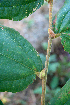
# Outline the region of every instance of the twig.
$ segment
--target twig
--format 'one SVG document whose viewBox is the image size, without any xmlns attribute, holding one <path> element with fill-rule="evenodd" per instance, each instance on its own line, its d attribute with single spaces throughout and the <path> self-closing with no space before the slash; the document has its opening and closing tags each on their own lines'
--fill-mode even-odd
<svg viewBox="0 0 70 105">
<path fill-rule="evenodd" d="M 44 88 L 45 84 L 45 75 L 42 79 L 42 90 L 41 101 L 41 105 L 45 105 L 45 86 Z"/>
<path fill-rule="evenodd" d="M 49 32 L 49 36 L 48 45 L 47 52 L 45 64 L 45 77 L 42 78 L 42 92 L 41 101 L 41 105 L 45 105 L 45 100 L 46 86 L 47 74 L 49 62 L 50 53 L 51 51 L 51 47 L 52 41 L 51 34 Z M 53 30 L 52 29 L 52 10 L 53 4 L 53 0 L 50 0 L 49 3 L 49 29 Z"/>
</svg>

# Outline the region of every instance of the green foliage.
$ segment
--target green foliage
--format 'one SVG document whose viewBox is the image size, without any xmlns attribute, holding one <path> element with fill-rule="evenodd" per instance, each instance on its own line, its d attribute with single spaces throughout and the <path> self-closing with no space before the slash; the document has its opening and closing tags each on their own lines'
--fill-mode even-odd
<svg viewBox="0 0 70 105">
<path fill-rule="evenodd" d="M 24 18 L 28 17 L 29 15 L 30 14 L 31 14 L 41 7 L 41 5 L 45 4 L 44 3 L 44 0 L 10 0 L 12 1 L 6 0 L 0 0 L 0 19 L 7 19 L 12 20 L 13 18 L 14 21 L 18 21 L 23 19 Z"/>
<path fill-rule="evenodd" d="M 63 105 L 70 105 L 70 97 L 69 100 Z"/>
<path fill-rule="evenodd" d="M 55 54 L 54 54 L 50 56 L 48 69 L 48 73 L 50 74 L 55 73 L 60 64 L 59 63 L 58 61 L 57 63 L 57 59 Z"/>
<path fill-rule="evenodd" d="M 29 84 L 31 84 L 36 77 L 36 72 L 40 72 L 43 68 L 42 67 L 42 63 L 43 61 L 43 65 L 45 61 L 45 55 L 44 57 L 41 53 L 41 58 L 43 59 L 41 62 L 41 60 L 36 51 L 28 41 L 21 36 L 20 35 L 18 32 L 13 29 L 7 27 L 1 26 L 0 27 L 0 91 L 2 92 L 6 91 L 15 93 L 16 92 L 22 91 L 22 90 L 27 88 Z M 7 19 L 17 21 L 22 20 L 22 19 L 27 17 L 41 7 L 42 4 L 43 6 L 44 0 L 14 0 L 10 2 L 10 0 L 0 0 L 0 19 Z M 70 53 L 70 17 L 70 0 L 65 0 L 65 4 L 55 16 L 53 19 L 53 24 L 52 22 L 53 27 L 53 31 L 57 34 L 61 34 L 61 42 L 64 47 L 64 50 Z M 50 105 L 70 105 L 70 79 L 66 84 L 61 90 L 59 89 L 61 88 L 56 88 L 58 85 L 59 80 L 58 76 L 54 76 L 51 81 L 50 86 L 53 90 L 50 92 L 52 93 L 60 91 L 58 94 L 56 94 L 54 98 L 47 104 Z M 53 72 L 51 73 L 55 73 L 57 69 L 57 67 L 61 67 L 60 65 L 57 61 L 55 56 L 52 57 L 50 56 L 49 64 L 48 73 Z M 41 94 L 42 92 L 42 87 L 40 87 L 33 91 L 36 93 Z M 48 44 L 44 43 L 42 45 L 45 50 L 47 49 L 47 45 Z M 30 23 L 29 21 L 29 29 L 32 24 L 32 20 Z M 70 63 L 69 63 L 65 65 L 68 65 L 70 68 Z M 51 89 L 47 88 L 47 92 L 49 92 L 49 90 Z M 0 99 L 0 105 L 3 105 L 1 101 Z M 50 98 L 51 97 L 48 93 L 48 97 Z M 51 0 L 45 0 L 48 2 Z M 70 78 L 70 73 L 69 76 Z M 24 103 L 23 101 L 22 103 Z"/>
<path fill-rule="evenodd" d="M 2 101 L 0 99 L 0 105 L 3 105 Z"/>
<path fill-rule="evenodd" d="M 64 5 L 60 10 L 55 16 L 53 19 L 53 29 L 56 34 L 59 33 L 60 34 L 61 32 L 61 42 L 64 48 L 64 50 L 70 53 L 70 0 L 65 0 L 65 4 Z"/>
<path fill-rule="evenodd" d="M 59 66 L 57 70 L 57 74 L 61 77 L 61 76 L 65 76 L 69 78 L 70 78 L 70 71 L 69 70 L 70 66 L 70 62 L 68 60 L 67 62 L 67 57 L 64 57 L 62 61 L 59 61 Z"/>
<path fill-rule="evenodd" d="M 57 87 L 58 88 L 51 90 L 47 85 L 46 88 L 46 94 L 45 95 L 46 99 L 45 102 L 46 100 L 45 105 L 47 105 L 47 104 L 50 100 L 50 99 L 54 97 L 54 95 L 58 93 L 59 92 L 61 88 Z M 41 96 L 42 92 L 42 87 L 41 86 L 33 90 L 34 94 L 40 94 Z"/>
<path fill-rule="evenodd" d="M 66 33 L 61 35 L 61 42 L 63 46 L 65 51 L 69 52 L 70 55 L 70 34 L 67 33 L 67 34 Z M 67 36 L 67 34 L 69 35 Z M 70 32 L 70 31 L 69 31 Z"/>
<path fill-rule="evenodd" d="M 54 54 L 50 56 L 49 61 L 51 63 L 58 61 L 57 60 L 57 56 Z"/>
<path fill-rule="evenodd" d="M 42 87 L 39 87 L 37 88 L 33 91 L 35 95 L 36 94 L 42 94 Z M 46 85 L 46 93 L 50 91 L 48 87 Z"/>
<path fill-rule="evenodd" d="M 57 61 L 56 55 L 54 54 L 50 56 L 49 62 L 48 73 L 51 74 L 49 73 L 54 73 L 57 69 L 58 66 L 59 68 L 59 62 L 55 62 Z M 45 55 L 41 53 L 42 54 L 39 54 L 43 64 L 43 67 L 45 67 L 45 64 L 44 66 L 46 59 Z"/>
<path fill-rule="evenodd" d="M 56 63 L 49 63 L 48 72 L 49 74 L 54 73 L 56 72 L 57 68 L 58 66 L 59 68 L 59 62 L 54 62 Z"/>
<path fill-rule="evenodd" d="M 50 56 L 49 62 L 48 73 L 51 74 L 56 72 L 58 66 L 59 67 L 60 66 L 59 62 L 55 62 L 57 61 L 56 55 L 54 54 Z M 42 54 L 39 54 L 43 64 L 43 69 L 45 67 L 45 63 L 46 59 L 45 55 L 41 53 Z"/>
<path fill-rule="evenodd" d="M 52 81 L 50 82 L 50 86 L 53 90 L 54 89 L 58 86 L 59 80 L 58 76 L 54 76 L 52 79 Z"/>
<path fill-rule="evenodd" d="M 21 90 L 28 88 L 26 87 L 34 81 L 32 80 L 36 78 L 35 72 L 39 72 L 43 69 L 42 66 L 42 62 L 39 56 L 36 51 L 31 44 L 16 31 L 14 29 L 3 26 L 0 25 L 0 91 L 2 92 L 6 91 L 11 92 L 16 92 L 23 91 Z"/>
<path fill-rule="evenodd" d="M 67 82 L 63 87 L 55 96 L 48 104 L 49 105 L 64 105 L 68 102 L 69 103 L 70 95 L 70 80 L 68 81 Z M 68 104 L 68 105 L 69 105 L 69 104 Z"/>
<path fill-rule="evenodd" d="M 60 90 L 62 88 L 58 87 L 55 89 L 54 88 L 54 93 L 57 94 Z M 53 91 L 53 90 L 52 89 L 52 91 Z"/>
<path fill-rule="evenodd" d="M 43 49 L 46 50 L 47 50 L 48 44 L 47 42 L 43 42 L 42 45 Z"/>
</svg>

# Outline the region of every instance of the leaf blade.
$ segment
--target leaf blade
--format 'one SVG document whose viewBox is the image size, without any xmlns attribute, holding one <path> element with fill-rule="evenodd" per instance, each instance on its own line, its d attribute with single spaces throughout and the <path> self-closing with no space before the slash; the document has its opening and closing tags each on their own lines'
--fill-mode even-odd
<svg viewBox="0 0 70 105">
<path fill-rule="evenodd" d="M 68 81 L 67 82 L 62 88 L 55 96 L 52 100 L 51 98 L 51 101 L 47 104 L 50 105 L 64 105 L 70 98 L 70 80 Z"/>
<path fill-rule="evenodd" d="M 23 89 L 21 88 L 25 89 L 29 84 L 33 82 L 33 79 L 37 78 L 36 77 L 35 72 L 40 72 L 42 69 L 42 62 L 40 58 L 37 53 L 37 52 L 29 42 L 24 38 L 16 31 L 15 30 L 4 26 L 0 26 L 0 91 L 9 91 L 16 92 L 18 90 L 19 91 Z M 23 82 L 18 82 L 21 80 L 23 80 Z M 17 85 L 20 88 L 18 89 L 17 89 Z M 4 84 L 5 82 L 5 86 L 4 88 Z M 30 76 L 30 81 L 29 79 Z M 25 82 L 26 80 L 26 84 Z M 15 88 L 16 90 L 14 90 Z M 23 86 L 24 85 L 26 86 Z"/>
<path fill-rule="evenodd" d="M 61 37 L 61 42 L 63 46 L 65 51 L 69 52 L 70 53 L 70 18 L 69 17 L 70 17 L 70 0 L 65 0 L 64 6 L 59 10 L 59 12 L 55 15 L 55 17 L 53 18 L 53 23 L 52 24 L 53 25 L 53 30 L 56 34 L 61 33 L 61 36 L 60 37 Z M 65 41 L 63 42 L 63 41 Z M 65 45 L 65 44 L 67 44 Z M 66 43 L 65 42 L 66 42 Z M 66 48 L 67 47 L 67 48 Z"/>
<path fill-rule="evenodd" d="M 30 14 L 31 14 L 41 7 L 41 5 L 45 4 L 44 3 L 44 0 L 16 0 L 8 2 L 10 1 L 8 0 L 2 0 L 4 1 L 0 1 L 0 19 L 7 19 L 12 20 L 13 18 L 13 21 L 19 21 L 23 19 L 24 18 L 28 17 L 29 15 Z"/>
</svg>

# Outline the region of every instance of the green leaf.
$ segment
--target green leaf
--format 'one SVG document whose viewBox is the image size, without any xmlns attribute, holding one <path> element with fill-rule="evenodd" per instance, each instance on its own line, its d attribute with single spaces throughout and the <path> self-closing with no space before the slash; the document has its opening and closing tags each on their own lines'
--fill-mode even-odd
<svg viewBox="0 0 70 105">
<path fill-rule="evenodd" d="M 65 0 L 64 6 L 63 6 L 55 16 L 53 19 L 53 30 L 57 35 L 57 33 L 61 33 L 61 42 L 64 47 L 64 50 L 70 53 L 70 0 Z"/>
<path fill-rule="evenodd" d="M 68 100 L 64 105 L 70 105 L 70 97 Z"/>
<path fill-rule="evenodd" d="M 41 7 L 41 5 L 45 4 L 44 3 L 44 0 L 10 0 L 12 1 L 8 0 L 0 0 L 0 19 L 7 19 L 12 20 L 13 18 L 14 21 L 18 21 L 23 19 L 24 18 L 28 17 L 29 15 L 30 14 L 31 14 Z"/>
<path fill-rule="evenodd" d="M 50 86 L 53 90 L 54 89 L 58 86 L 59 80 L 60 79 L 56 76 L 55 75 L 52 79 L 52 81 L 50 82 Z"/>
<path fill-rule="evenodd" d="M 48 72 L 48 73 L 52 73 L 50 72 L 55 73 L 57 69 L 58 66 L 59 68 L 59 63 L 57 62 L 53 63 L 49 63 Z"/>
<path fill-rule="evenodd" d="M 43 69 L 42 66 L 42 62 L 39 56 L 36 51 L 31 44 L 16 31 L 14 29 L 3 26 L 0 26 L 0 91 L 2 92 L 6 91 L 11 92 L 16 92 L 23 91 L 21 90 L 28 88 L 26 87 L 34 81 L 32 80 L 36 78 L 36 74 L 34 73 L 39 72 Z"/>
<path fill-rule="evenodd" d="M 55 54 L 51 55 L 50 56 L 49 61 L 50 63 L 58 61 L 57 60 L 57 58 Z"/>
<path fill-rule="evenodd" d="M 58 88 L 54 89 L 56 95 L 60 90 L 62 88 L 58 87 L 56 87 Z"/>
<path fill-rule="evenodd" d="M 70 55 L 70 35 L 67 34 L 69 33 L 65 34 L 67 33 L 61 35 L 61 42 L 63 46 L 65 51 L 69 52 Z"/>
<path fill-rule="evenodd" d="M 47 50 L 48 44 L 47 42 L 43 42 L 42 45 L 43 49 L 46 50 Z"/>
<path fill-rule="evenodd" d="M 65 105 L 65 102 L 66 103 L 67 103 L 70 98 L 70 80 L 68 81 L 67 82 L 63 87 L 55 96 L 48 104 L 49 105 Z M 66 104 L 66 105 L 68 105 L 70 104 Z"/>
<path fill-rule="evenodd" d="M 39 87 L 33 91 L 35 95 L 36 94 L 42 94 L 42 87 Z"/>
<path fill-rule="evenodd" d="M 0 105 L 4 105 L 1 100 L 0 101 Z"/>
<path fill-rule="evenodd" d="M 36 94 L 42 94 L 42 87 L 39 87 L 37 88 L 33 91 L 35 95 Z M 47 87 L 49 86 L 46 86 L 46 93 L 50 91 L 51 90 Z"/>
</svg>

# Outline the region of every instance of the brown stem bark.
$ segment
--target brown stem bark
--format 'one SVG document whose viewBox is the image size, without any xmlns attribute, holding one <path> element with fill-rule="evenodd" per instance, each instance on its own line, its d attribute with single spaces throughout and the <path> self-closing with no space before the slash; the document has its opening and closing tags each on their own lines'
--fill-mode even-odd
<svg viewBox="0 0 70 105">
<path fill-rule="evenodd" d="M 51 34 L 49 32 L 49 36 L 48 45 L 47 52 L 45 64 L 45 77 L 42 78 L 42 92 L 41 101 L 41 105 L 45 105 L 45 100 L 46 86 L 47 74 L 48 70 L 49 60 L 51 49 L 52 39 L 51 38 Z M 52 10 L 53 4 L 53 0 L 50 0 L 49 3 L 49 27 L 52 31 Z"/>
</svg>

